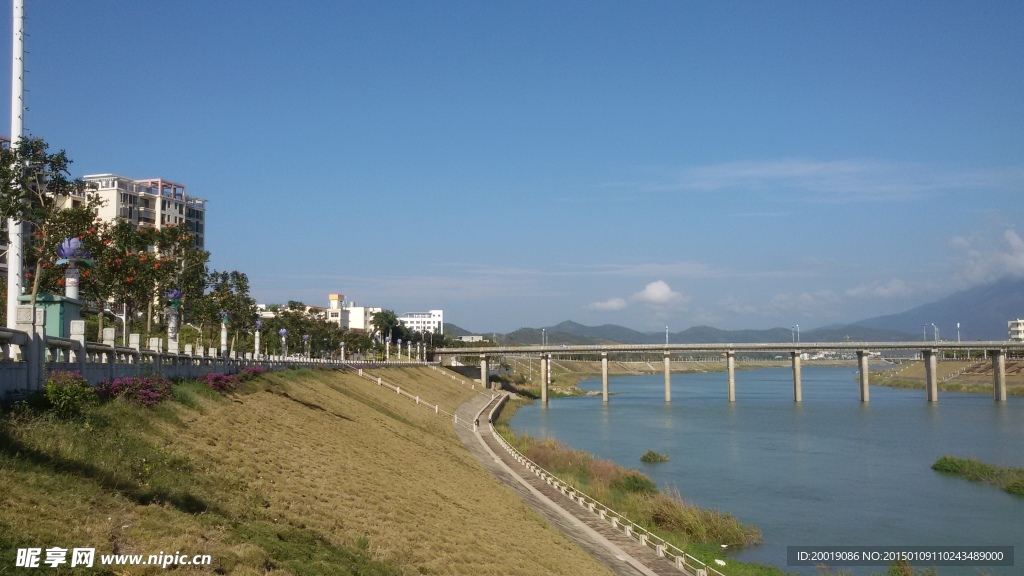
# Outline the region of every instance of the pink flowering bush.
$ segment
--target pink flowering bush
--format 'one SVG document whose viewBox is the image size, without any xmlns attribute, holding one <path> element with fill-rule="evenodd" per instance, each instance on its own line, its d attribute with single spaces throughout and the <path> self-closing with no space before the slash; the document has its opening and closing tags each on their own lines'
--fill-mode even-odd
<svg viewBox="0 0 1024 576">
<path fill-rule="evenodd" d="M 239 380 L 243 382 L 251 380 L 264 374 L 268 371 L 260 366 L 251 366 L 242 370 L 237 376 Z"/>
<path fill-rule="evenodd" d="M 110 382 L 104 382 L 100 387 L 100 395 L 110 399 L 119 397 L 134 404 L 147 407 L 156 405 L 172 396 L 172 383 L 165 378 L 156 376 L 147 376 L 145 377 L 128 377 L 118 378 Z"/>
<path fill-rule="evenodd" d="M 221 393 L 227 393 L 233 391 L 239 386 L 240 382 L 238 376 L 218 373 L 209 373 L 199 380 L 204 381 L 207 385 Z"/>
</svg>

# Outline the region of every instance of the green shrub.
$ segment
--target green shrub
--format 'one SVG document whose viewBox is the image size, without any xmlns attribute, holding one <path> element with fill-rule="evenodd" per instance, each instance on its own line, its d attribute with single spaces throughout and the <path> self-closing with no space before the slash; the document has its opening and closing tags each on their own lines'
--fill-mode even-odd
<svg viewBox="0 0 1024 576">
<path fill-rule="evenodd" d="M 53 371 L 47 377 L 44 392 L 45 397 L 51 408 L 60 418 L 69 419 L 77 417 L 88 407 L 97 403 L 97 397 L 86 379 L 76 372 L 64 371 Z"/>
<path fill-rule="evenodd" d="M 631 472 L 618 477 L 611 482 L 611 488 L 614 490 L 619 490 L 630 493 L 647 494 L 654 494 L 658 493 L 657 485 L 651 479 L 644 475 L 637 472 Z"/>
<path fill-rule="evenodd" d="M 661 454 L 653 450 L 648 450 L 641 456 L 640 461 L 648 463 L 652 463 L 668 461 L 669 457 L 666 455 Z"/>
</svg>

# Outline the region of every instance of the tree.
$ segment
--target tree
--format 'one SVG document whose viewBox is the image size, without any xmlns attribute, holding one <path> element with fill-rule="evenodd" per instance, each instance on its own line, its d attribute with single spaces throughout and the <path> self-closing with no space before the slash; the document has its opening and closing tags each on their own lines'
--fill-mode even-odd
<svg viewBox="0 0 1024 576">
<path fill-rule="evenodd" d="M 233 332 L 230 348 L 234 350 L 240 331 L 248 332 L 254 329 L 258 316 L 256 301 L 249 295 L 249 282 L 246 274 L 236 271 L 214 271 L 208 275 L 208 301 L 203 318 L 207 321 L 214 319 L 226 318 L 229 332 Z"/>
<path fill-rule="evenodd" d="M 88 193 L 89 185 L 80 179 L 72 179 L 68 168 L 71 163 L 64 150 L 50 154 L 48 144 L 40 138 L 27 138 L 18 142 L 16 147 L 0 150 L 0 217 L 29 225 L 30 240 L 25 243 L 25 261 L 34 263 L 34 272 L 24 274 L 32 279 L 30 304 L 34 306 L 43 278 L 43 269 L 54 264 L 57 258 L 55 252 L 57 245 L 71 232 L 65 225 L 70 221 L 60 213 L 66 208 L 81 209 L 80 214 L 91 214 L 90 223 L 102 201 L 97 196 Z"/>
</svg>

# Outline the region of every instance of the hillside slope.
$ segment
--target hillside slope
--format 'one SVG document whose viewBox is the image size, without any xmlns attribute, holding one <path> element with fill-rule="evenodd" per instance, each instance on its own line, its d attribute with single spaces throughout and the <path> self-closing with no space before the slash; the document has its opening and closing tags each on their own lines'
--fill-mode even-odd
<svg viewBox="0 0 1024 576">
<path fill-rule="evenodd" d="M 458 441 L 450 420 L 425 405 L 428 400 L 449 412 L 477 392 L 429 368 L 381 370 L 373 373 L 423 399 L 421 405 L 350 372 L 288 371 L 262 378 L 251 392 L 224 398 L 202 393 L 186 394 L 151 411 L 114 402 L 94 409 L 85 424 L 19 416 L 3 421 L 0 473 L 0 566 L 13 566 L 13 550 L 25 546 L 97 547 L 97 553 L 156 553 L 163 550 L 212 555 L 217 572 L 229 574 L 531 574 L 608 574 L 608 570 L 570 543 L 489 474 Z M 384 564 L 358 561 L 355 568 L 341 568 L 342 559 L 362 554 Z M 159 567 L 134 567 L 125 574 L 161 574 Z M 95 444 L 107 445 L 102 458 L 83 448 Z"/>
</svg>

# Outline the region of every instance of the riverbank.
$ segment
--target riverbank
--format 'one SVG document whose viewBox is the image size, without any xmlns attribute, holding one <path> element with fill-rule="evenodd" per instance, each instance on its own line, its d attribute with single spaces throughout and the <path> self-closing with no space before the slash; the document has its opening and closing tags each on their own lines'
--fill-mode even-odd
<svg viewBox="0 0 1024 576">
<path fill-rule="evenodd" d="M 971 359 L 969 360 L 946 360 L 936 364 L 939 392 L 962 392 L 993 395 L 994 378 L 990 360 Z M 925 390 L 926 384 L 926 367 L 922 361 L 915 361 L 872 372 L 870 384 L 895 388 Z M 1007 396 L 1024 396 L 1024 364 L 1018 366 L 1018 362 L 1012 360 L 1008 365 L 1006 377 Z"/>
<path fill-rule="evenodd" d="M 762 535 L 756 526 L 741 523 L 731 515 L 717 510 L 703 509 L 686 502 L 677 490 L 660 491 L 652 480 L 641 472 L 599 459 L 584 451 L 573 449 L 551 438 L 543 439 L 515 433 L 508 423 L 518 409 L 535 401 L 525 398 L 519 398 L 507 402 L 495 423 L 495 430 L 526 457 L 564 482 L 698 558 L 704 563 L 713 565 L 727 546 L 734 549 L 760 544 Z M 724 573 L 736 576 L 782 576 L 786 573 L 778 567 L 762 564 L 730 561 Z"/>
<path fill-rule="evenodd" d="M 431 403 L 431 410 L 349 372 L 295 370 L 269 374 L 225 396 L 198 382 L 175 385 L 173 399 L 150 409 L 118 401 L 88 408 L 81 418 L 66 420 L 31 411 L 4 412 L 0 418 L 0 551 L 0 567 L 14 567 L 18 549 L 95 547 L 98 561 L 101 554 L 155 554 L 165 551 L 211 556 L 211 566 L 178 566 L 178 573 L 270 574 L 504 574 L 512 567 L 522 574 L 609 574 L 606 568 L 571 543 L 496 481 L 463 447 L 453 431 L 451 419 L 434 413 L 433 403 L 449 413 L 477 393 L 446 375 L 426 368 L 376 370 L 374 374 Z M 156 565 L 83 570 L 94 574 L 156 574 L 164 571 Z"/>
</svg>

